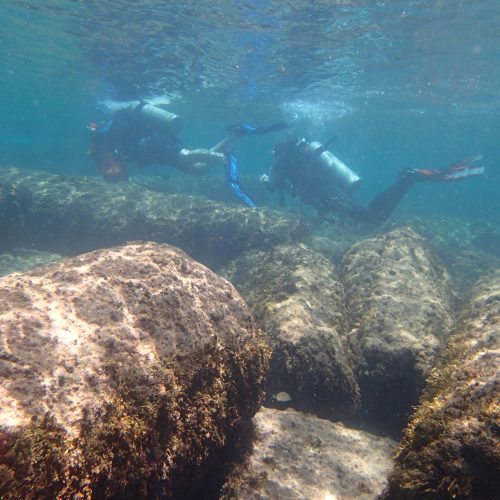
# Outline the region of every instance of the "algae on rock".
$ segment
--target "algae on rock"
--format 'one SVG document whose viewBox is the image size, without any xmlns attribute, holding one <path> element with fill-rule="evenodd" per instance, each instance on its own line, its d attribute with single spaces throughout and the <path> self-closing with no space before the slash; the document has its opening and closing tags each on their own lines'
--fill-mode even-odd
<svg viewBox="0 0 500 500">
<path fill-rule="evenodd" d="M 234 204 L 224 204 L 193 196 L 166 194 L 150 191 L 132 183 L 111 184 L 99 179 L 67 176 L 3 167 L 0 171 L 0 182 L 6 182 L 16 186 L 18 190 L 29 189 L 33 198 L 28 220 L 19 235 L 20 245 L 28 247 L 33 245 L 38 249 L 66 255 L 73 255 L 134 240 L 141 240 L 172 244 L 182 249 L 195 259 L 215 269 L 249 249 L 255 248 L 264 249 L 282 243 L 301 240 L 307 232 L 307 225 L 303 218 L 285 214 L 264 208 L 254 209 Z"/>
<path fill-rule="evenodd" d="M 500 269 L 481 280 L 472 291 L 470 300 L 463 310 L 447 346 L 430 374 L 422 399 L 406 430 L 396 457 L 396 465 L 385 493 L 386 499 L 429 498 L 498 498 L 500 482 L 500 382 L 499 378 L 500 354 Z"/>
<path fill-rule="evenodd" d="M 13 274 L 0 279 L 0 494 L 17 498 L 62 497 L 145 497 L 195 495 L 203 486 L 203 475 L 238 424 L 251 418 L 262 402 L 268 349 L 247 307 L 232 285 L 174 247 L 160 244 L 136 242 L 122 246 L 82 255 L 21 274 Z"/>
<path fill-rule="evenodd" d="M 362 407 L 366 420 L 397 434 L 405 425 L 412 406 L 416 404 L 436 355 L 444 344 L 453 321 L 454 305 L 454 290 L 449 276 L 430 248 L 426 240 L 408 228 L 401 228 L 360 242 L 353 246 L 344 257 L 340 272 L 345 292 L 347 311 L 350 323 L 349 340 L 356 358 L 355 369 L 362 396 Z"/>
<path fill-rule="evenodd" d="M 290 406 L 331 418 L 339 418 L 349 416 L 356 412 L 359 404 L 359 392 L 351 367 L 351 361 L 346 339 L 346 320 L 342 285 L 337 279 L 333 265 L 327 258 L 303 244 L 277 246 L 268 252 L 252 251 L 233 261 L 226 272 L 228 276 L 242 294 L 268 339 L 273 350 L 267 382 L 267 405 L 277 405 L 272 396 L 284 390 L 291 395 Z"/>
</svg>

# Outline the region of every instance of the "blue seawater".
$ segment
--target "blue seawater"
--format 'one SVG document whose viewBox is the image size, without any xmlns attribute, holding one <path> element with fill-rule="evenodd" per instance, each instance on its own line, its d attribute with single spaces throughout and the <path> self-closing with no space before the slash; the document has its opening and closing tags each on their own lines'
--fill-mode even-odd
<svg viewBox="0 0 500 500">
<path fill-rule="evenodd" d="M 487 174 L 461 183 L 415 187 L 404 202 L 406 208 L 424 215 L 449 215 L 498 222 L 500 210 L 499 92 L 500 84 L 500 5 L 497 0 L 355 0 L 351 1 L 201 0 L 197 2 L 102 0 L 6 0 L 0 4 L 0 70 L 2 85 L 0 96 L 0 163 L 76 175 L 97 175 L 87 153 L 89 138 L 86 124 L 96 119 L 94 103 L 101 98 L 126 99 L 145 98 L 171 102 L 171 109 L 186 119 L 182 140 L 191 147 L 209 147 L 222 137 L 228 124 L 240 121 L 259 125 L 284 120 L 290 123 L 289 133 L 323 141 L 336 137 L 331 149 L 364 179 L 358 197 L 367 202 L 405 167 L 437 168 L 481 152 Z M 243 178 L 255 179 L 272 164 L 272 149 L 276 134 L 241 140 L 236 149 Z"/>
<path fill-rule="evenodd" d="M 464 293 L 478 276 L 499 267 L 500 247 L 500 0 L 0 0 L 0 169 L 11 164 L 22 169 L 96 178 L 100 175 L 88 153 L 91 135 L 88 125 L 105 119 L 95 105 L 106 100 L 161 102 L 185 120 L 180 139 L 189 148 L 211 147 L 225 135 L 229 125 L 243 123 L 259 126 L 286 121 L 288 130 L 241 138 L 234 147 L 243 192 L 260 206 L 303 213 L 309 218 L 313 243 L 336 262 L 358 237 L 356 222 L 316 217 L 314 211 L 290 199 L 283 208 L 258 180 L 272 166 L 274 143 L 288 135 L 331 143 L 330 149 L 363 179 L 356 196 L 365 205 L 397 179 L 400 171 L 407 168 L 438 169 L 478 154 L 486 173 L 458 182 L 417 184 L 403 197 L 395 224 L 409 224 L 429 239 Z M 24 223 L 32 200 L 28 191 L 0 184 L 0 276 L 75 252 L 63 223 L 52 223 L 42 195 L 36 223 Z M 141 168 L 131 165 L 130 176 L 143 187 L 239 202 L 230 190 L 222 165 L 200 180 L 165 166 Z M 477 473 L 498 465 L 480 449 L 489 447 L 487 433 L 466 446 L 452 435 L 450 457 L 462 452 L 454 470 Z M 390 374 L 402 365 L 401 388 L 421 370 L 411 366 L 410 338 L 421 338 L 402 328 L 401 356 L 386 352 L 394 366 L 371 371 Z M 83 235 L 85 249 L 99 247 L 109 226 L 102 224 L 94 241 L 86 220 L 89 196 L 82 196 L 72 207 L 83 207 L 68 234 Z M 297 379 L 300 384 L 302 365 L 326 340 L 307 350 L 292 327 L 286 325 L 282 351 L 295 358 L 287 343 L 298 345 Z M 418 303 L 423 287 L 412 288 L 411 277 L 395 290 L 394 303 Z M 307 441 L 312 455 L 297 464 L 314 480 L 322 474 L 309 460 L 325 447 L 317 438 Z M 421 297 L 429 305 L 425 329 L 447 323 L 435 298 Z M 328 310 L 340 296 L 340 286 L 332 293 L 317 292 L 332 302 L 310 313 L 323 326 L 331 317 Z M 215 248 L 225 248 L 228 238 L 216 237 L 203 226 L 201 240 L 214 260 Z M 313 380 L 344 386 L 342 376 L 306 374 L 304 388 Z M 295 293 L 296 276 L 262 293 Z M 318 367 L 338 356 L 337 338 L 335 334 Z M 30 230 L 40 222 L 44 248 L 36 248 Z M 367 335 L 367 351 L 378 364 L 377 342 Z M 479 378 L 474 394 L 497 395 Z M 401 399 L 381 390 L 380 407 Z M 0 431 L 0 458 L 8 457 L 6 439 Z M 38 329 L 31 313 L 22 334 Z M 460 412 L 462 395 L 443 415 Z M 385 316 L 375 314 L 372 324 L 382 331 Z M 436 348 L 427 331 L 422 339 L 429 351 Z M 71 179 L 65 197 L 73 185 L 104 185 Z M 140 227 L 145 213 L 138 213 L 131 227 Z M 360 229 L 360 240 L 378 230 Z M 399 411 L 393 416 L 398 425 L 407 415 Z M 450 495 L 461 486 L 453 480 L 448 486 Z M 255 241 L 274 241 L 272 236 L 260 235 Z M 394 298 L 389 294 L 377 307 L 383 307 Z M 18 356 L 2 354 L 8 364 Z M 19 343 L 20 364 L 26 345 Z M 216 410 L 214 420 L 222 420 L 223 411 Z M 43 390 L 53 390 L 45 376 Z M 109 220 L 121 222 L 118 210 Z M 225 226 L 235 234 L 231 217 Z M 307 304 L 307 289 L 298 300 Z M 362 377 L 371 376 L 362 363 Z M 8 467 L 0 478 L 10 480 Z M 344 321 L 359 326 L 357 317 Z M 321 288 L 311 279 L 311 291 Z M 321 325 L 321 338 L 330 336 Z M 58 469 L 48 465 L 44 475 Z M 19 373 L 9 366 L 3 373 Z M 311 398 L 323 399 L 314 389 Z M 364 487 L 364 479 L 351 482 Z M 317 283 L 334 283 L 330 277 Z M 288 459 L 299 454 L 292 449 Z M 35 341 L 32 346 L 49 344 Z"/>
</svg>

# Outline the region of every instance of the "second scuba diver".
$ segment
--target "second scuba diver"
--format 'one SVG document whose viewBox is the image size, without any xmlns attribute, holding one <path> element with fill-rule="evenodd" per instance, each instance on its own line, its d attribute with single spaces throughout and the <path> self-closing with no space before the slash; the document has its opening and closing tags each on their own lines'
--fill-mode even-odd
<svg viewBox="0 0 500 500">
<path fill-rule="evenodd" d="M 316 141 L 308 142 L 304 139 L 299 140 L 295 137 L 291 137 L 275 145 L 274 154 L 277 160 L 269 174 L 262 175 L 260 179 L 270 191 L 279 191 L 281 205 L 287 193 L 314 207 L 321 214 L 337 212 L 365 222 L 380 224 L 385 222 L 411 187 L 418 182 L 444 182 L 460 180 L 472 176 L 481 175 L 484 171 L 484 167 L 472 165 L 482 159 L 481 155 L 468 158 L 442 169 L 407 169 L 401 172 L 399 177 L 391 186 L 375 197 L 367 207 L 353 197 L 353 193 L 362 179 L 324 146 Z"/>
</svg>

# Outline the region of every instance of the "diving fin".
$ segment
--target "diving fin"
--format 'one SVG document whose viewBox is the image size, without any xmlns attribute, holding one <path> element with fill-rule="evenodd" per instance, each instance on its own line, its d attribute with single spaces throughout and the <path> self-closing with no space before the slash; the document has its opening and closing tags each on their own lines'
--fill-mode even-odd
<svg viewBox="0 0 500 500">
<path fill-rule="evenodd" d="M 239 168 L 237 160 L 234 155 L 229 153 L 230 154 L 226 154 L 225 168 L 226 172 L 226 177 L 231 188 L 235 196 L 239 199 L 245 204 L 250 207 L 256 207 L 253 201 L 244 193 L 242 191 L 240 187 L 239 174 Z"/>
<path fill-rule="evenodd" d="M 483 174 L 485 170 L 484 166 L 470 165 L 473 163 L 482 160 L 483 156 L 480 154 L 464 159 L 456 163 L 449 166 L 441 172 L 441 179 L 447 181 L 461 180 L 466 178 Z"/>
<path fill-rule="evenodd" d="M 455 181 L 464 179 L 470 177 L 484 174 L 485 169 L 484 166 L 472 165 L 472 163 L 479 161 L 483 159 L 482 155 L 479 154 L 465 159 L 441 169 L 418 169 L 412 168 L 404 170 L 399 174 L 405 177 L 413 176 L 416 179 L 428 181 Z"/>
</svg>

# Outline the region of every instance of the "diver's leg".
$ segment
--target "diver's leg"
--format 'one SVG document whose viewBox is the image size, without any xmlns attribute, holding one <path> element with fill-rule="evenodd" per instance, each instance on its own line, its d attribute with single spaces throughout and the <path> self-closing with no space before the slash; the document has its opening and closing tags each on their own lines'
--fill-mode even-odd
<svg viewBox="0 0 500 500">
<path fill-rule="evenodd" d="M 369 212 L 368 208 L 358 201 L 351 197 L 348 199 L 334 196 L 328 199 L 321 201 L 318 206 L 315 206 L 319 213 L 331 213 L 338 214 L 342 216 L 347 216 L 359 221 L 369 221 Z"/>
<path fill-rule="evenodd" d="M 380 223 L 384 223 L 398 205 L 403 197 L 414 184 L 418 182 L 445 182 L 461 180 L 474 176 L 482 175 L 484 172 L 484 167 L 473 164 L 479 162 L 483 157 L 479 154 L 462 160 L 443 169 L 409 169 L 405 170 L 400 173 L 401 177 L 391 186 L 376 197 L 370 204 L 368 208 L 367 215 L 371 222 Z"/>
<path fill-rule="evenodd" d="M 197 175 L 203 175 L 216 165 L 223 165 L 225 160 L 225 154 L 206 149 L 197 149 L 191 150 L 184 148 L 179 152 L 175 167 L 186 173 Z"/>
<path fill-rule="evenodd" d="M 238 135 L 234 134 L 229 134 L 229 135 L 225 137 L 219 142 L 211 148 L 210 147 L 210 151 L 223 154 L 228 152 L 239 137 Z"/>
<path fill-rule="evenodd" d="M 211 149 L 191 149 L 183 148 L 179 154 L 180 159 L 184 162 L 191 163 L 201 162 L 211 164 L 209 165 L 223 164 L 225 159 L 225 155 L 220 152 L 216 152 Z"/>
<path fill-rule="evenodd" d="M 365 213 L 366 221 L 381 224 L 383 224 L 397 207 L 404 196 L 413 185 L 419 180 L 418 176 L 410 174 L 405 174 L 388 188 L 378 195 L 372 200 Z"/>
<path fill-rule="evenodd" d="M 282 130 L 288 126 L 285 122 L 279 122 L 264 126 L 256 127 L 246 124 L 236 124 L 232 125 L 228 128 L 229 134 L 218 143 L 210 149 L 212 151 L 226 153 L 230 150 L 237 139 L 249 135 L 266 134 L 274 131 L 278 131 Z"/>
<path fill-rule="evenodd" d="M 187 173 L 198 175 L 203 175 L 209 171 L 214 165 L 222 165 L 226 162 L 226 157 L 236 140 L 240 137 L 236 134 L 230 133 L 219 142 L 209 149 L 200 148 L 198 149 L 190 149 L 184 148 L 179 152 L 179 156 L 175 166 L 179 169 Z"/>
<path fill-rule="evenodd" d="M 303 201 L 315 207 L 320 215 L 330 213 L 337 214 L 341 216 L 346 216 L 358 220 L 363 221 L 367 220 L 368 212 L 368 208 L 352 196 L 352 194 L 340 188 L 336 184 L 330 183 L 320 183 L 315 185 L 313 189 L 305 192 L 303 191 L 298 195 Z"/>
</svg>

